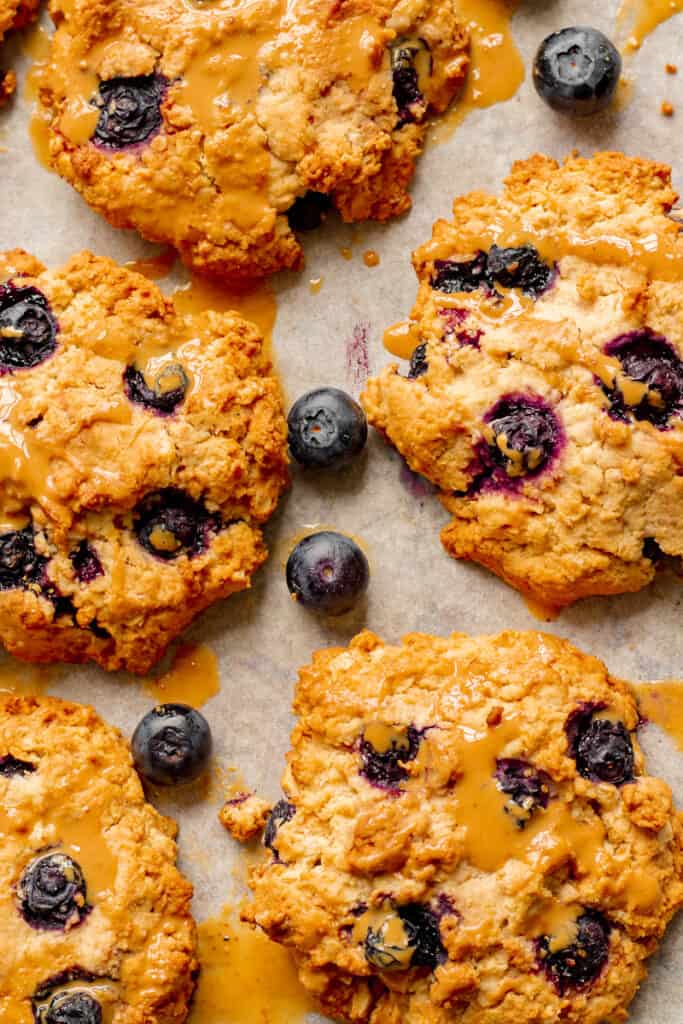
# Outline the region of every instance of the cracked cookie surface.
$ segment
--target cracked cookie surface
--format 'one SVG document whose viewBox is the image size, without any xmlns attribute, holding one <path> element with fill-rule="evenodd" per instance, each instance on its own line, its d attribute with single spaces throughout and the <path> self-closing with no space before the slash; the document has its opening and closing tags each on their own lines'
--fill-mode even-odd
<svg viewBox="0 0 683 1024">
<path fill-rule="evenodd" d="M 263 839 L 271 854 L 250 873 L 253 900 L 242 916 L 293 950 L 303 982 L 333 1019 L 376 1024 L 537 1024 L 539 1020 L 584 1024 L 621 1021 L 645 974 L 645 964 L 683 900 L 683 825 L 666 783 L 648 775 L 635 733 L 640 716 L 628 685 L 610 676 L 602 663 L 557 638 L 535 632 L 441 638 L 412 633 L 395 647 L 364 631 L 346 648 L 322 649 L 301 672 L 293 708 L 298 717 L 283 779 L 284 798 L 274 807 Z"/>
<path fill-rule="evenodd" d="M 214 0 L 157 0 L 142 7 L 133 0 L 53 0 L 51 11 L 57 27 L 48 64 L 42 76 L 41 99 L 50 123 L 50 164 L 116 227 L 136 227 L 145 238 L 174 244 L 188 265 L 217 277 L 253 277 L 303 265 L 303 254 L 293 228 L 314 227 L 330 202 L 346 220 L 385 219 L 409 209 L 408 185 L 425 136 L 427 115 L 445 110 L 462 83 L 467 69 L 468 30 L 458 16 L 456 0 Z"/>
<path fill-rule="evenodd" d="M 0 639 L 11 652 L 29 661 L 94 660 L 106 668 L 146 672 L 169 643 L 204 607 L 247 586 L 267 554 L 259 527 L 273 511 L 287 479 L 286 430 L 279 387 L 256 326 L 231 313 L 204 312 L 186 317 L 147 278 L 88 253 L 79 254 L 58 270 L 48 271 L 24 252 L 0 253 L 0 481 Z"/>
<path fill-rule="evenodd" d="M 680 312 L 683 305 L 683 238 L 670 212 L 676 200 L 668 166 L 604 152 L 591 159 L 570 158 L 561 166 L 543 155 L 515 164 L 500 198 L 479 191 L 455 200 L 453 222 L 437 221 L 431 240 L 413 255 L 420 286 L 408 331 L 416 345 L 407 379 L 392 365 L 369 383 L 362 401 L 369 419 L 405 457 L 411 468 L 437 485 L 452 521 L 441 534 L 445 548 L 455 557 L 476 560 L 543 604 L 560 607 L 584 596 L 637 591 L 653 578 L 658 557 L 683 555 L 683 532 L 678 511 L 683 495 L 683 341 Z"/>
<path fill-rule="evenodd" d="M 51 698 L 1 696 L 0 705 L 0 873 L 2 877 L 0 944 L 3 966 L 0 978 L 0 1018 L 7 1024 L 45 1024 L 54 1020 L 132 1024 L 183 1024 L 197 971 L 195 926 L 190 913 L 192 887 L 176 869 L 175 825 L 147 804 L 127 747 L 119 732 L 103 722 L 91 708 Z"/>
</svg>

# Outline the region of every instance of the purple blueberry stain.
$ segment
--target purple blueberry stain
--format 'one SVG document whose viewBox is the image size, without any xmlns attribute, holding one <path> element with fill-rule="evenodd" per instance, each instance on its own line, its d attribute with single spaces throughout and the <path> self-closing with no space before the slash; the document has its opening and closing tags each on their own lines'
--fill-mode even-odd
<svg viewBox="0 0 683 1024">
<path fill-rule="evenodd" d="M 148 494 L 135 509 L 133 526 L 136 537 L 143 548 L 161 560 L 170 561 L 184 555 L 191 558 L 204 552 L 208 546 L 210 535 L 220 529 L 220 516 L 208 511 L 203 503 L 192 498 L 184 492 L 175 488 L 167 488 Z"/>
<path fill-rule="evenodd" d="M 560 995 L 572 989 L 581 989 L 596 980 L 607 963 L 609 952 L 610 924 L 603 915 L 596 911 L 590 910 L 580 915 L 576 922 L 577 932 L 575 941 L 559 950 L 551 951 L 551 938 L 543 935 L 536 943 L 539 964 Z"/>
<path fill-rule="evenodd" d="M 495 778 L 499 789 L 511 798 L 504 810 L 514 819 L 519 830 L 524 829 L 535 811 L 547 807 L 551 792 L 551 779 L 546 773 L 536 768 L 526 760 L 512 758 L 501 758 L 496 761 Z"/>
<path fill-rule="evenodd" d="M 369 345 L 370 323 L 366 321 L 361 321 L 354 326 L 351 336 L 346 343 L 346 368 L 349 384 L 357 391 L 362 390 L 368 379 L 370 371 L 369 358 Z"/>
<path fill-rule="evenodd" d="M 80 867 L 68 854 L 54 853 L 35 858 L 25 869 L 18 883 L 17 892 L 21 912 L 24 919 L 31 928 L 38 930 L 65 930 L 76 926 L 83 921 L 91 909 L 86 900 L 86 883 Z"/>
<path fill-rule="evenodd" d="M 417 756 L 423 736 L 422 732 L 411 725 L 404 729 L 386 727 L 388 733 L 395 732 L 390 738 L 389 743 L 380 750 L 375 747 L 368 737 L 369 729 L 365 730 L 359 741 L 359 749 L 361 765 L 359 772 L 372 786 L 395 793 L 399 792 L 400 783 L 409 778 L 409 771 L 405 768 L 406 763 L 414 760 Z"/>
<path fill-rule="evenodd" d="M 172 415 L 185 399 L 189 384 L 188 378 L 182 366 L 176 363 L 165 364 L 150 384 L 144 374 L 133 365 L 127 366 L 123 374 L 124 390 L 127 397 L 133 404 L 137 404 L 158 415 L 165 416 Z"/>
<path fill-rule="evenodd" d="M 19 370 L 35 367 L 50 357 L 57 348 L 58 325 L 44 294 L 33 286 L 22 287 L 10 282 L 0 285 L 0 376 Z"/>
<path fill-rule="evenodd" d="M 36 767 L 32 762 L 17 758 L 10 754 L 0 757 L 0 776 L 6 777 L 23 776 L 36 772 Z"/>
<path fill-rule="evenodd" d="M 633 418 L 638 421 L 647 421 L 660 430 L 669 428 L 671 418 L 683 414 L 683 363 L 673 346 L 662 336 L 646 327 L 619 336 L 605 346 L 604 353 L 619 360 L 622 374 L 637 385 L 643 385 L 634 396 L 627 393 L 617 380 L 610 386 L 601 381 L 599 383 L 610 402 L 610 415 L 615 419 L 628 422 Z"/>
<path fill-rule="evenodd" d="M 271 851 L 276 861 L 280 861 L 280 856 L 276 844 L 277 837 L 281 827 L 292 819 L 296 812 L 296 806 L 283 798 L 276 803 L 271 811 L 266 824 L 263 837 L 263 845 Z"/>
<path fill-rule="evenodd" d="M 78 581 L 86 586 L 104 573 L 101 562 L 96 552 L 92 546 L 87 540 L 83 539 L 74 550 L 72 550 L 69 557 Z"/>
<path fill-rule="evenodd" d="M 435 493 L 437 489 L 431 482 L 421 475 L 411 470 L 405 460 L 401 459 L 400 465 L 399 480 L 401 484 L 411 497 L 421 500 Z"/>
<path fill-rule="evenodd" d="M 90 102 L 101 111 L 91 140 L 104 149 L 121 150 L 147 142 L 161 130 L 163 120 L 161 110 L 168 83 L 162 76 L 154 74 L 129 77 L 116 77 L 100 83 L 97 96 Z"/>
</svg>

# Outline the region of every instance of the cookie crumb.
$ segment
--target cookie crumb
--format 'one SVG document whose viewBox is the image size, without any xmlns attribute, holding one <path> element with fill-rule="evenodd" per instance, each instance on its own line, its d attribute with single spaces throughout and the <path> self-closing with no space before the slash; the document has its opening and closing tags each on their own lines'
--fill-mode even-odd
<svg viewBox="0 0 683 1024">
<path fill-rule="evenodd" d="M 224 828 L 239 842 L 247 842 L 255 837 L 263 830 L 272 807 L 270 803 L 249 792 L 241 791 L 231 796 L 224 805 L 219 814 L 219 819 Z"/>
<path fill-rule="evenodd" d="M 668 101 L 664 101 L 661 106 L 661 112 L 663 116 L 670 117 L 674 116 L 675 109 L 673 105 Z"/>
</svg>

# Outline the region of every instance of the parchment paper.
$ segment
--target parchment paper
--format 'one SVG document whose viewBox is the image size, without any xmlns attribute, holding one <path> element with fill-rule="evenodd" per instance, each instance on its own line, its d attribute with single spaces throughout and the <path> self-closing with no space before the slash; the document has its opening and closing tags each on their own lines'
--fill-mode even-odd
<svg viewBox="0 0 683 1024">
<path fill-rule="evenodd" d="M 265 532 L 273 554 L 251 590 L 207 611 L 185 637 L 211 646 L 220 659 L 222 690 L 204 709 L 212 725 L 218 766 L 236 765 L 259 793 L 275 800 L 291 725 L 290 704 L 296 671 L 317 647 L 345 642 L 365 624 L 392 642 L 413 629 L 442 634 L 458 629 L 476 634 L 508 628 L 547 628 L 604 659 L 612 671 L 631 679 L 683 678 L 683 581 L 664 575 L 640 595 L 583 601 L 546 627 L 531 617 L 520 596 L 483 569 L 448 559 L 437 537 L 446 517 L 436 498 L 409 480 L 398 456 L 374 436 L 365 459 L 343 474 L 305 475 L 294 470 L 293 487 Z M 579 122 L 555 115 L 537 98 L 529 78 L 537 43 L 549 32 L 571 24 L 592 24 L 614 37 L 617 0 L 523 0 L 512 26 L 527 67 L 527 80 L 512 102 L 471 115 L 447 143 L 429 148 L 419 164 L 412 214 L 385 226 L 345 227 L 333 218 L 307 242 L 307 270 L 300 276 L 285 274 L 273 281 L 280 302 L 274 347 L 288 402 L 312 386 L 333 385 L 358 393 L 368 372 L 377 372 L 390 358 L 381 345 L 382 328 L 408 314 L 417 290 L 409 252 L 429 236 L 433 220 L 450 214 L 452 196 L 472 188 L 498 189 L 512 161 L 539 150 L 561 158 L 570 150 L 617 149 L 673 163 L 675 183 L 683 189 L 683 75 L 667 76 L 663 64 L 678 61 L 683 43 L 683 15 L 661 26 L 626 68 L 635 80 L 632 102 L 624 110 Z M 20 95 L 0 121 L 0 219 L 0 248 L 23 246 L 53 267 L 83 247 L 124 262 L 157 252 L 132 233 L 115 231 L 89 209 L 70 187 L 37 164 L 28 137 L 30 102 L 22 94 L 27 63 L 17 37 L 6 48 L 6 58 L 20 71 Z M 326 524 L 359 537 L 369 554 L 372 576 L 366 608 L 336 623 L 306 613 L 290 600 L 284 580 L 284 561 L 295 535 L 314 524 Z M 200 918 L 217 911 L 234 890 L 234 869 L 244 854 L 216 822 L 222 794 L 216 784 L 202 800 L 195 793 L 163 796 L 159 808 L 179 818 L 182 867 L 196 885 L 195 911 Z M 63 669 L 49 689 L 60 696 L 91 703 L 128 736 L 152 700 L 132 678 L 88 667 Z M 680 1024 L 683 1019 L 683 917 L 671 929 L 633 1011 L 634 1024 Z M 683 807 L 683 755 L 653 726 L 641 735 L 653 770 L 668 779 Z M 368 270 L 360 257 L 368 247 L 380 253 L 381 266 Z M 658 109 L 665 98 L 681 108 L 672 120 L 662 117 Z M 309 291 L 310 278 L 324 278 L 319 294 Z M 341 258 L 340 247 L 352 247 L 352 261 Z"/>
</svg>

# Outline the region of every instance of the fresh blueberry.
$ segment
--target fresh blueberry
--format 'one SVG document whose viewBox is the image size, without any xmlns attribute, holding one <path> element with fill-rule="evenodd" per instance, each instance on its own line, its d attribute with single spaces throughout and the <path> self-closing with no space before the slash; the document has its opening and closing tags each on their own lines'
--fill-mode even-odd
<svg viewBox="0 0 683 1024">
<path fill-rule="evenodd" d="M 398 123 L 399 127 L 409 123 L 418 123 L 424 120 L 428 105 L 420 84 L 428 79 L 432 71 L 432 59 L 429 47 L 423 39 L 415 38 L 413 39 L 401 39 L 395 42 L 391 49 L 391 60 L 393 87 L 393 96 L 397 106 L 399 118 Z"/>
<path fill-rule="evenodd" d="M 436 260 L 434 264 L 434 271 L 431 281 L 432 288 L 448 294 L 473 292 L 482 287 L 490 291 L 491 285 L 488 270 L 487 254 L 481 250 L 472 261 Z"/>
<path fill-rule="evenodd" d="M 43 293 L 34 287 L 19 287 L 10 282 L 0 285 L 0 376 L 18 369 L 27 369 L 40 364 L 53 354 L 57 346 L 58 324 Z"/>
<path fill-rule="evenodd" d="M 505 807 L 506 812 L 511 814 L 520 829 L 524 828 L 536 808 L 546 808 L 550 797 L 551 785 L 550 777 L 544 772 L 535 768 L 531 763 L 520 759 L 502 758 L 496 761 L 495 777 L 500 790 L 511 797 L 511 801 L 517 807 Z"/>
<path fill-rule="evenodd" d="M 506 288 L 516 288 L 529 297 L 537 298 L 548 289 L 554 278 L 556 271 L 541 259 L 537 250 L 532 245 L 510 248 L 502 248 L 495 245 L 489 251 L 487 259 L 487 269 L 490 280 L 496 282 Z"/>
<path fill-rule="evenodd" d="M 47 559 L 36 552 L 34 535 L 32 527 L 28 526 L 21 530 L 7 533 L 0 535 L 0 590 L 4 590 L 30 586 L 41 582 L 43 578 Z"/>
<path fill-rule="evenodd" d="M 539 95 L 555 110 L 581 116 L 590 115 L 607 107 L 615 92 L 621 73 L 621 58 L 618 51 L 607 37 L 598 30 L 588 27 L 570 27 L 552 34 L 543 41 L 536 55 L 533 68 L 533 81 Z"/>
<path fill-rule="evenodd" d="M 409 366 L 408 379 L 415 379 L 425 374 L 428 370 L 427 347 L 426 341 L 416 346 L 411 356 Z"/>
<path fill-rule="evenodd" d="M 161 415 L 171 415 L 184 400 L 189 382 L 183 368 L 175 362 L 164 366 L 156 376 L 151 386 L 142 372 L 133 365 L 126 366 L 123 376 L 125 393 L 129 400 Z"/>
<path fill-rule="evenodd" d="M 202 503 L 193 499 L 185 493 L 175 488 L 168 488 L 148 494 L 136 508 L 134 520 L 134 530 L 141 545 L 150 553 L 163 560 L 172 560 L 183 554 L 192 557 L 203 552 L 207 547 L 209 534 L 220 528 L 220 518 L 215 514 L 211 514 Z"/>
<path fill-rule="evenodd" d="M 610 925 L 601 913 L 592 910 L 584 913 L 577 918 L 577 936 L 574 943 L 550 953 L 551 937 L 544 936 L 538 940 L 537 947 L 540 964 L 560 995 L 571 989 L 580 988 L 596 980 L 608 960 Z"/>
<path fill-rule="evenodd" d="M 51 1000 L 44 1017 L 45 1024 L 101 1024 L 103 1019 L 101 1005 L 90 993 L 83 991 L 72 991 L 56 994 Z"/>
<path fill-rule="evenodd" d="M 593 781 L 600 781 L 619 786 L 634 779 L 634 754 L 631 737 L 623 723 L 600 718 L 593 718 L 579 734 L 576 741 L 575 756 L 578 771 L 583 776 Z"/>
<path fill-rule="evenodd" d="M 276 803 L 270 813 L 265 828 L 263 839 L 264 846 L 272 851 L 276 859 L 280 859 L 276 845 L 277 834 L 282 826 L 292 819 L 296 811 L 296 807 L 285 799 L 283 798 Z"/>
<path fill-rule="evenodd" d="M 486 486 L 510 486 L 524 478 L 534 478 L 546 469 L 559 452 L 564 436 L 560 422 L 551 407 L 538 396 L 513 393 L 502 397 L 484 416 L 488 437 L 477 444 L 475 462 L 472 469 L 474 479 L 469 492 L 474 493 Z"/>
<path fill-rule="evenodd" d="M 372 734 L 368 729 L 361 737 L 359 746 L 361 762 L 360 774 L 376 787 L 394 791 L 402 781 L 408 778 L 409 773 L 405 767 L 405 763 L 416 759 L 423 735 L 411 724 L 406 730 L 395 730 L 396 735 L 391 737 L 389 745 L 383 744 L 383 749 L 379 750 L 370 742 Z M 388 726 L 387 733 L 392 730 Z"/>
<path fill-rule="evenodd" d="M 83 539 L 74 550 L 72 550 L 69 556 L 77 578 L 82 584 L 86 585 L 90 583 L 95 579 L 103 574 L 104 571 L 97 553 L 87 540 Z"/>
<path fill-rule="evenodd" d="M 633 404 L 628 403 L 625 396 L 616 384 L 612 387 L 601 384 L 611 403 L 611 413 L 614 418 L 628 420 L 631 414 L 636 420 L 649 422 L 659 429 L 667 429 L 671 416 L 683 414 L 683 363 L 677 353 L 664 337 L 645 328 L 619 336 L 605 347 L 605 353 L 618 359 L 625 376 L 638 384 L 644 385 L 644 394 Z"/>
<path fill-rule="evenodd" d="M 337 469 L 347 464 L 362 451 L 366 443 L 368 431 L 366 417 L 360 405 L 344 392 L 335 388 L 322 388 L 306 393 L 295 402 L 288 415 L 289 445 L 292 456 L 303 466 L 320 469 Z"/>
<path fill-rule="evenodd" d="M 306 607 L 332 615 L 342 615 L 353 607 L 367 588 L 369 580 L 369 567 L 366 557 L 356 543 L 346 536 L 330 531 L 323 531 L 306 537 L 298 543 L 290 555 L 286 567 L 286 579 L 289 590 L 293 597 Z"/>
<path fill-rule="evenodd" d="M 31 762 L 15 758 L 13 755 L 10 754 L 0 757 L 0 776 L 11 777 L 17 775 L 24 776 L 28 774 L 34 773 L 36 769 L 35 765 Z"/>
<path fill-rule="evenodd" d="M 403 970 L 416 967 L 423 967 L 432 970 L 446 959 L 446 953 L 441 940 L 438 917 L 430 908 L 418 903 L 413 903 L 396 908 L 396 915 L 389 915 L 376 930 L 370 927 L 365 938 L 364 949 L 366 960 L 373 966 L 382 971 L 395 970 Z M 401 921 L 403 935 L 402 940 L 397 937 L 395 925 L 396 917 Z"/>
<path fill-rule="evenodd" d="M 22 916 L 33 929 L 62 930 L 73 927 L 81 922 L 91 910 L 86 900 L 86 885 L 80 866 L 70 857 L 61 853 L 43 855 L 32 861 L 24 871 L 18 884 L 17 890 Z"/>
<path fill-rule="evenodd" d="M 287 216 L 291 230 L 299 232 L 305 232 L 314 230 L 320 227 L 332 205 L 331 199 L 324 193 L 309 191 L 304 195 L 297 198 L 287 212 Z"/>
<path fill-rule="evenodd" d="M 134 762 L 139 773 L 151 782 L 164 785 L 188 782 L 198 778 L 206 769 L 212 751 L 212 738 L 208 722 L 200 712 L 184 704 L 170 703 L 156 706 L 143 717 L 136 728 L 131 743 Z"/>
<path fill-rule="evenodd" d="M 162 124 L 161 106 L 168 83 L 160 76 L 152 74 L 130 77 L 117 77 L 100 83 L 98 93 L 92 103 L 101 110 L 92 140 L 107 149 L 123 149 L 129 146 L 145 142 L 158 132 Z"/>
</svg>

